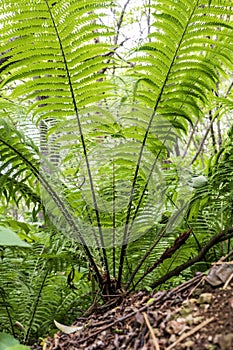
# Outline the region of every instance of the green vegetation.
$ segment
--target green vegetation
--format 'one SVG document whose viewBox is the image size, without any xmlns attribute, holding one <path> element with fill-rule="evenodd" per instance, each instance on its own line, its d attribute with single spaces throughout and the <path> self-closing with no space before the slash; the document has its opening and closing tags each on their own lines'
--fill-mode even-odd
<svg viewBox="0 0 233 350">
<path fill-rule="evenodd" d="M 15 339 L 10 335 L 5 333 L 0 333 L 0 349 L 3 350 L 29 350 L 30 348 L 26 346 L 22 345 L 20 345 L 19 341 Z"/>
<path fill-rule="evenodd" d="M 233 108 L 232 79 L 233 26 L 231 0 L 146 0 L 134 5 L 129 1 L 121 5 L 116 1 L 105 0 L 24 0 L 18 1 L 2 0 L 0 6 L 0 108 L 0 312 L 0 331 L 11 334 L 23 344 L 33 344 L 56 330 L 53 320 L 68 325 L 83 314 L 94 301 L 99 303 L 114 300 L 136 289 L 169 288 L 210 267 L 211 263 L 232 250 L 232 207 L 233 189 L 231 176 L 233 171 L 231 112 Z"/>
</svg>

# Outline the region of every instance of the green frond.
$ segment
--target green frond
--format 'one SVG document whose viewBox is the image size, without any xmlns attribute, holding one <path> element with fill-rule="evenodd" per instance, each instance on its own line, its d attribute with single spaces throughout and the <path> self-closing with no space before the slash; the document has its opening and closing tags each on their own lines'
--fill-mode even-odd
<svg viewBox="0 0 233 350">
<path fill-rule="evenodd" d="M 49 329 L 54 331 L 54 318 L 59 320 L 66 316 L 67 323 L 72 323 L 79 312 L 76 308 L 82 308 L 85 306 L 75 300 L 75 290 L 72 290 L 67 284 L 67 277 L 71 267 L 75 267 L 75 272 L 77 276 L 74 281 L 77 289 L 87 303 L 91 302 L 85 294 L 89 289 L 88 283 L 82 279 L 85 273 L 78 272 L 79 263 L 82 264 L 82 261 L 78 259 L 78 255 L 75 250 L 71 253 L 72 248 L 69 242 L 54 237 L 49 243 L 48 240 L 48 231 L 45 245 L 36 243 L 32 244 L 32 248 L 30 254 L 26 254 L 22 249 L 14 252 L 12 249 L 6 249 L 0 263 L 0 276 L 1 286 L 0 293 L 1 331 L 12 332 L 9 316 L 10 315 L 13 328 L 13 333 L 22 341 L 28 342 L 29 336 L 38 338 L 46 336 Z M 17 329 L 16 322 L 22 325 L 21 329 Z M 67 250 L 68 245 L 70 250 L 68 254 Z M 8 304 L 9 315 L 6 309 Z"/>
<path fill-rule="evenodd" d="M 199 7 L 198 1 L 183 1 L 175 2 L 171 0 L 165 1 L 158 1 L 153 6 L 153 12 L 154 22 L 152 27 L 153 31 L 149 36 L 151 41 L 142 45 L 139 49 L 139 55 L 132 61 L 136 63 L 133 74 L 140 77 L 136 83 L 135 98 L 141 100 L 152 108 L 155 108 L 155 115 L 164 109 L 164 106 L 170 110 L 170 118 L 177 119 L 177 113 L 171 113 L 174 107 L 176 111 L 181 110 L 181 116 L 192 122 L 193 118 L 199 116 L 202 107 L 206 101 L 208 92 L 216 89 L 216 83 L 219 79 L 218 73 L 221 72 L 222 61 L 229 67 L 232 67 L 232 61 L 230 51 L 232 51 L 232 43 L 228 39 L 232 34 L 232 23 L 226 21 L 224 16 L 230 15 L 231 7 L 222 7 L 215 1 Z M 194 110 L 190 111 L 190 105 L 194 106 Z M 174 106 L 174 100 L 178 101 Z M 142 78 L 142 73 L 146 78 Z M 182 113 L 185 109 L 186 113 Z"/>
<path fill-rule="evenodd" d="M 10 85 L 21 80 L 20 84 L 14 89 L 13 96 L 19 96 L 33 99 L 41 95 L 48 97 L 46 101 L 47 109 L 51 113 L 45 113 L 39 103 L 34 104 L 36 114 L 42 115 L 46 118 L 54 113 L 54 117 L 63 118 L 75 113 L 76 107 L 90 105 L 106 97 L 104 93 L 112 88 L 101 72 L 110 66 L 106 58 L 111 53 L 112 48 L 104 42 L 93 44 L 95 39 L 100 40 L 104 36 L 113 35 L 108 28 L 98 22 L 97 10 L 107 8 L 109 1 L 93 1 L 77 4 L 77 1 L 71 1 L 64 6 L 63 2 L 59 1 L 54 4 L 47 1 L 33 2 L 29 3 L 25 1 L 19 5 L 8 1 L 3 2 L 8 4 L 3 23 L 0 29 L 4 45 L 0 48 L 8 59 L 2 66 L 5 78 L 2 82 L 2 86 Z M 61 109 L 60 99 L 66 95 L 68 99 Z M 53 102 L 49 100 L 49 96 L 54 96 Z M 11 28 L 15 28 L 16 33 L 12 33 Z M 35 84 L 37 93 L 35 95 Z M 101 81 L 104 77 L 105 82 Z"/>
<path fill-rule="evenodd" d="M 36 178 L 28 168 L 27 162 L 23 161 L 25 157 L 35 165 L 38 163 L 38 151 L 36 146 L 23 136 L 23 134 L 19 132 L 5 120 L 0 120 L 0 185 L 0 194 L 9 202 L 12 198 L 16 204 L 23 199 L 29 206 L 31 202 L 40 209 L 41 200 L 34 189 L 39 186 L 36 183 Z M 23 156 L 22 158 L 18 157 L 20 152 Z"/>
</svg>

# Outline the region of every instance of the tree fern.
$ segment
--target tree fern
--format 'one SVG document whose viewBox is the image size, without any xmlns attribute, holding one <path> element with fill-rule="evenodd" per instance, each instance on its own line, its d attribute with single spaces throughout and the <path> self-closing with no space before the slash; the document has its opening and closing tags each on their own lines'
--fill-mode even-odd
<svg viewBox="0 0 233 350">
<path fill-rule="evenodd" d="M 18 172 L 21 166 L 28 168 L 42 184 L 41 194 L 44 206 L 50 218 L 61 231 L 76 238 L 82 245 L 98 283 L 102 289 L 115 295 L 123 280 L 125 259 L 130 242 L 146 235 L 155 242 L 160 231 L 153 228 L 161 219 L 164 212 L 168 211 L 170 217 L 164 231 L 164 237 L 169 237 L 167 247 L 175 240 L 179 217 L 184 216 L 191 196 L 190 171 L 179 165 L 169 169 L 177 142 L 201 115 L 225 68 L 231 69 L 232 27 L 230 2 L 226 1 L 220 5 L 218 1 L 165 0 L 153 2 L 151 6 L 154 20 L 148 40 L 135 50 L 130 59 L 132 68 L 125 71 L 125 79 L 133 81 L 131 97 L 118 96 L 117 87 L 112 85 L 110 70 L 121 62 L 113 57 L 117 49 L 107 43 L 107 36 L 114 34 L 112 28 L 103 25 L 99 20 L 113 2 L 98 0 L 55 2 L 48 0 L 15 2 L 4 0 L 0 6 L 2 17 L 1 35 L 2 65 L 2 91 L 12 99 L 18 99 L 25 107 L 39 129 L 40 122 L 52 121 L 46 132 L 46 138 L 56 146 L 51 152 L 59 152 L 59 159 L 56 166 L 41 155 L 40 168 L 35 166 L 32 156 L 25 145 L 20 145 L 17 139 L 7 139 L 7 124 L 3 128 L 1 157 L 4 169 L 9 165 Z M 134 260 L 131 275 L 140 279 L 139 264 Z M 155 244 L 149 254 L 145 254 L 146 259 L 157 249 Z M 128 280 L 127 289 L 133 282 L 133 278 Z"/>
</svg>

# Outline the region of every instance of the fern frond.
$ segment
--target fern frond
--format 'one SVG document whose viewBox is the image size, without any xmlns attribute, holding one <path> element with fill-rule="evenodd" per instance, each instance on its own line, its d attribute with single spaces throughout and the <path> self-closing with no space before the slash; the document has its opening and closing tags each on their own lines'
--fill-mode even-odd
<svg viewBox="0 0 233 350">
<path fill-rule="evenodd" d="M 85 265 L 69 242 L 55 235 L 49 241 L 48 230 L 44 239 L 44 244 L 40 243 L 43 241 L 42 237 L 35 243 L 27 254 L 22 250 L 5 249 L 3 257 L 0 263 L 0 279 L 1 283 L 0 296 L 1 324 L 1 331 L 5 331 L 12 332 L 22 341 L 27 338 L 30 332 L 32 338 L 37 338 L 45 336 L 49 329 L 53 330 L 54 326 L 53 322 L 54 318 L 59 319 L 64 316 L 68 317 L 67 322 L 72 323 L 76 316 L 71 309 L 73 306 L 82 309 L 84 304 L 74 300 L 75 296 L 74 292 L 67 284 L 67 275 L 72 265 L 77 269 L 76 273 L 78 274 L 78 268 Z M 85 293 L 89 292 L 89 284 L 83 279 L 84 273 L 79 273 L 79 277 L 75 281 L 76 287 L 83 296 L 86 302 L 90 302 L 90 297 L 85 297 Z M 21 330 L 17 329 L 16 324 L 21 324 Z M 66 252 L 69 246 L 69 254 Z"/>
<path fill-rule="evenodd" d="M 147 55 L 140 55 L 134 59 L 138 71 L 140 76 L 140 82 L 137 89 L 136 97 L 142 94 L 148 97 L 154 105 L 156 109 L 156 114 L 163 115 L 164 108 L 170 107 L 169 117 L 178 119 L 182 116 L 172 114 L 172 107 L 181 113 L 186 111 L 190 118 L 199 117 L 201 108 L 206 100 L 206 92 L 215 89 L 218 80 L 216 67 L 221 68 L 223 59 L 228 66 L 232 66 L 232 62 L 229 54 L 232 45 L 226 42 L 225 46 L 224 36 L 232 34 L 232 24 L 225 21 L 222 17 L 231 11 L 229 7 L 221 8 L 214 1 L 210 6 L 206 5 L 200 6 L 198 2 L 188 1 L 181 1 L 177 4 L 172 1 L 160 2 L 153 6 L 154 10 L 154 17 L 155 21 L 153 25 L 154 31 L 150 34 L 151 42 L 144 45 L 138 49 Z M 196 113 L 191 115 L 189 107 L 190 105 L 194 106 Z M 142 72 L 150 79 L 141 78 Z M 154 62 L 156 62 L 156 67 L 154 71 Z M 145 88 L 148 83 L 149 89 Z"/>
<path fill-rule="evenodd" d="M 38 96 L 43 95 L 48 97 L 46 101 L 46 108 L 51 111 L 51 116 L 56 111 L 60 111 L 59 118 L 74 114 L 75 110 L 84 99 L 87 105 L 106 97 L 104 93 L 109 90 L 110 84 L 106 81 L 100 81 L 101 75 L 100 71 L 106 69 L 109 64 L 105 56 L 111 52 L 110 46 L 105 43 L 93 43 L 94 38 L 99 40 L 102 36 L 111 36 L 109 29 L 101 24 L 97 23 L 98 17 L 97 10 L 107 8 L 109 2 L 92 0 L 81 4 L 72 1 L 64 7 L 63 1 L 59 1 L 54 4 L 48 1 L 35 2 L 30 4 L 24 1 L 19 5 L 9 1 L 5 14 L 1 31 L 4 44 L 1 49 L 6 57 L 12 56 L 5 62 L 4 80 L 1 86 L 24 79 L 24 84 L 20 83 L 14 90 L 13 96 L 27 96 L 27 98 L 35 98 L 35 85 Z M 37 114 L 44 115 L 43 108 L 34 102 L 33 106 Z M 60 102 L 66 95 L 67 98 L 63 107 Z M 48 96 L 53 96 L 52 102 Z"/>
<path fill-rule="evenodd" d="M 224 40 L 222 35 L 217 36 L 216 31 L 232 36 L 232 24 L 222 19 L 225 8 L 220 11 L 220 7 L 214 1 L 200 6 L 198 1 L 182 1 L 176 2 L 169 0 L 167 1 L 159 1 L 152 5 L 154 12 L 153 16 L 155 20 L 153 26 L 154 31 L 149 36 L 151 41 L 142 45 L 138 50 L 138 55 L 133 60 L 135 66 L 132 73 L 136 79 L 134 96 L 136 103 L 140 101 L 146 106 L 151 107 L 152 111 L 148 120 L 135 169 L 130 195 L 126 225 L 128 225 L 132 207 L 132 196 L 134 192 L 139 170 L 142 165 L 143 154 L 147 151 L 149 136 L 158 117 L 166 119 L 172 124 L 180 125 L 187 130 L 186 120 L 192 123 L 193 118 L 198 119 L 207 100 L 208 93 L 215 89 L 218 78 L 216 67 L 221 72 L 222 59 L 229 68 L 232 64 L 228 46 L 223 50 L 222 44 Z M 128 240 L 130 236 L 130 230 L 126 229 L 124 233 L 123 247 L 120 260 L 118 278 L 122 275 L 125 254 Z M 155 160 L 152 164 L 149 177 L 153 175 L 154 168 L 161 154 L 159 149 Z M 165 146 L 169 137 L 171 128 L 168 126 L 163 140 Z M 216 41 L 214 48 L 208 43 L 209 38 Z M 155 71 L 153 64 L 157 61 Z M 231 10 L 227 6 L 225 10 Z M 139 199 L 138 208 L 141 204 Z"/>
<path fill-rule="evenodd" d="M 2 168 L 7 170 L 7 175 L 12 174 L 15 176 L 22 173 L 23 171 L 34 175 L 40 182 L 42 186 L 42 198 L 47 198 L 47 203 L 45 200 L 43 204 L 48 211 L 53 213 L 55 222 L 61 218 L 62 218 L 62 227 L 65 232 L 69 232 L 72 226 L 74 229 L 74 236 L 78 238 L 83 245 L 86 252 L 89 257 L 90 263 L 92 260 L 93 267 L 100 281 L 101 277 L 92 254 L 86 245 L 85 240 L 78 228 L 78 224 L 71 211 L 65 205 L 65 198 L 62 199 L 62 192 L 60 192 L 60 197 L 53 185 L 46 176 L 42 173 L 40 171 L 38 155 L 36 151 L 37 147 L 29 140 L 25 140 L 22 134 L 13 127 L 11 127 L 1 120 L 1 122 L 0 152 L 2 161 Z M 43 191 L 49 192 L 49 196 L 43 196 Z"/>
<path fill-rule="evenodd" d="M 30 203 L 34 203 L 35 207 L 39 210 L 41 206 L 41 200 L 34 188 L 39 186 L 36 183 L 36 178 L 32 176 L 32 174 L 23 160 L 18 157 L 17 153 L 13 152 L 10 147 L 14 145 L 18 148 L 19 152 L 23 152 L 25 157 L 28 157 L 30 153 L 29 148 L 34 153 L 32 157 L 32 153 L 29 158 L 33 159 L 34 163 L 38 162 L 38 151 L 37 147 L 24 138 L 22 134 L 11 127 L 9 121 L 1 119 L 0 124 L 1 135 L 0 138 L 0 180 L 1 196 L 6 198 L 8 203 L 12 198 L 16 204 L 23 198 L 26 204 L 30 206 Z"/>
</svg>

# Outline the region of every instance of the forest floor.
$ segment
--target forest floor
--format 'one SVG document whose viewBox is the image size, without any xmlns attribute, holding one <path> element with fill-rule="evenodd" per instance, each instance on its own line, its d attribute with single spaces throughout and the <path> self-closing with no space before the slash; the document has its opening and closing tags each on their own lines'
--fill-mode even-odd
<svg viewBox="0 0 233 350">
<path fill-rule="evenodd" d="M 108 305 L 101 306 L 91 315 L 77 319 L 72 327 L 84 327 L 80 330 L 73 331 L 70 335 L 59 331 L 52 339 L 48 337 L 47 342 L 43 349 L 50 350 L 91 350 L 98 349 L 111 350 L 115 349 L 170 350 L 205 350 L 233 350 L 233 262 L 213 266 L 208 276 L 201 274 L 179 286 L 167 291 L 161 291 L 154 293 L 138 292 L 124 297 L 115 308 Z"/>
</svg>

